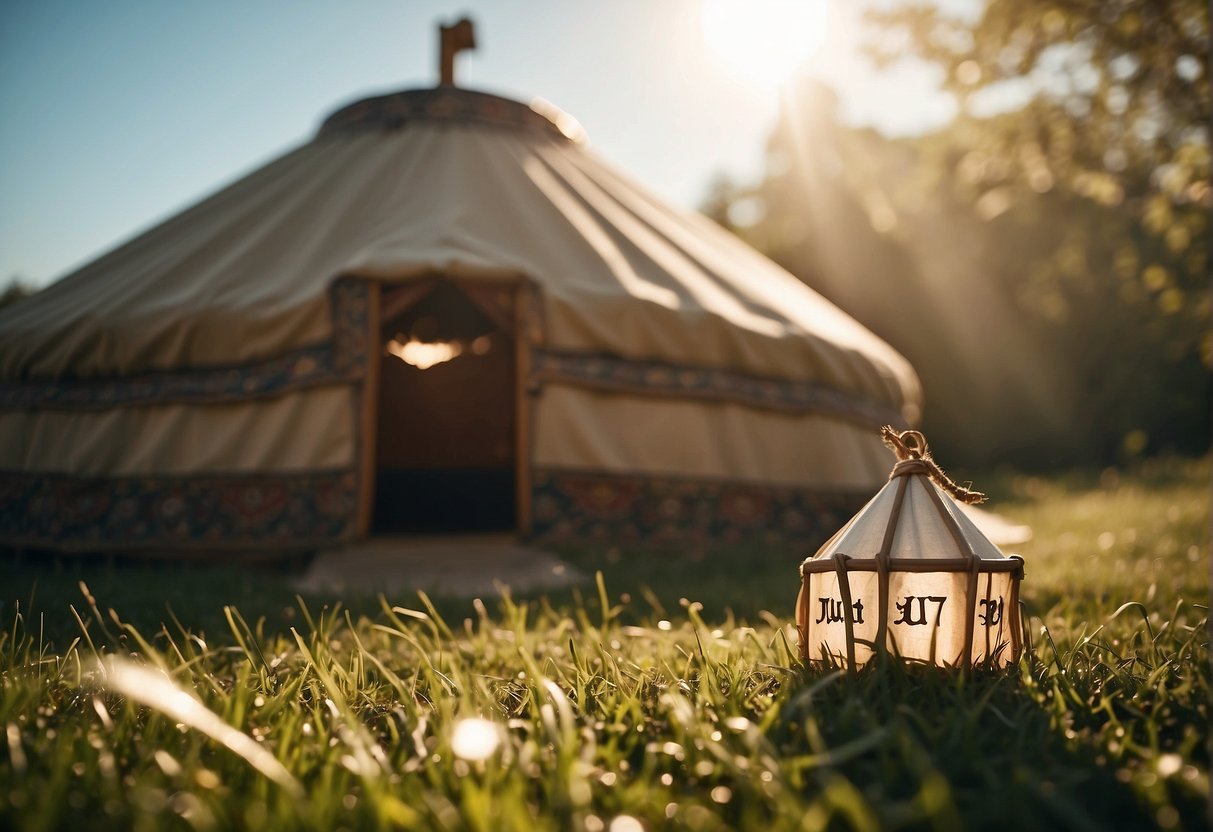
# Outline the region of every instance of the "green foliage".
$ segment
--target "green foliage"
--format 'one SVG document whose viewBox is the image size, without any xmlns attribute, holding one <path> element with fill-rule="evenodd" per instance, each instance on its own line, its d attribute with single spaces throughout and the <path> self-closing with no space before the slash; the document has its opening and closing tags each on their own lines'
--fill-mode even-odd
<svg viewBox="0 0 1213 832">
<path fill-rule="evenodd" d="M 988 216 L 1025 203 L 1039 203 L 1007 214 L 992 232 L 1023 244 L 1035 235 L 1040 238 L 1016 288 L 1019 304 L 1034 319 L 1055 350 L 1073 356 L 1076 382 L 1086 385 L 1101 423 L 1083 428 L 1113 432 L 1131 452 L 1164 442 L 1191 449 L 1208 440 L 1208 369 L 1213 366 L 1208 299 L 1210 176 L 1209 20 L 1207 4 L 1198 0 L 1129 0 L 1056 3 L 1044 0 L 992 0 L 974 20 L 949 17 L 933 7 L 919 6 L 873 15 L 886 31 L 906 35 L 907 50 L 940 67 L 964 114 L 940 142 L 954 155 L 945 164 L 957 196 Z M 1092 449 L 1107 460 L 1118 448 L 1106 440 Z"/>
<path fill-rule="evenodd" d="M 966 676 L 897 665 L 866 669 L 855 677 L 798 662 L 788 619 L 763 612 L 752 623 L 668 598 L 694 589 L 699 566 L 685 563 L 680 585 L 636 590 L 646 603 L 621 604 L 601 578 L 586 600 L 569 604 L 503 599 L 494 613 L 476 601 L 461 618 L 444 613 L 424 594 L 407 607 L 384 600 L 366 615 L 300 602 L 294 627 L 272 627 L 218 601 L 223 629 L 200 631 L 172 620 L 156 630 L 136 628 L 85 591 L 72 640 L 52 645 L 26 613 L 0 636 L 0 825 L 25 829 L 404 828 L 453 829 L 627 829 L 624 815 L 652 828 L 874 829 L 879 828 L 1203 828 L 1208 789 L 1210 673 L 1207 633 L 1208 547 L 1207 462 L 1159 464 L 1128 477 L 1107 472 L 1098 483 L 1010 476 L 995 484 L 1017 516 L 1036 525 L 1037 540 L 1025 549 L 1032 648 L 1020 665 L 1007 673 Z M 270 753 L 287 771 L 274 782 L 259 773 L 245 743 L 216 743 L 223 732 L 202 708 Z M 125 697 L 116 676 L 131 664 L 161 672 L 183 692 L 166 696 L 149 685 Z M 789 613 L 796 588 L 794 566 L 767 593 L 769 608 Z M 479 749 L 456 738 L 467 727 L 484 729 Z M 735 578 L 753 570 L 735 558 Z"/>
<path fill-rule="evenodd" d="M 831 93 L 806 82 L 790 99 L 771 138 L 764 181 L 733 197 L 761 201 L 763 216 L 741 233 L 899 349 L 919 369 L 926 393 L 925 428 L 943 455 L 991 464 L 1013 455 L 1019 464 L 1110 463 L 1165 449 L 1197 454 L 1208 447 L 1212 350 L 1208 286 L 1210 174 L 1207 5 L 1193 0 L 1058 3 L 1051 0 L 992 0 L 977 14 L 955 17 L 929 3 L 872 13 L 874 57 L 885 64 L 914 55 L 937 66 L 962 107 L 956 121 L 932 135 L 896 140 L 839 125 Z"/>
</svg>

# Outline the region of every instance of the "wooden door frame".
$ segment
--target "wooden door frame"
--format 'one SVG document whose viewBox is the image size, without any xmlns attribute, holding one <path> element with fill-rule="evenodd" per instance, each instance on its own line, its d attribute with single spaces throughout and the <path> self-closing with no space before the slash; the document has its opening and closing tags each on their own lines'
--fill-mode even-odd
<svg viewBox="0 0 1213 832">
<path fill-rule="evenodd" d="M 531 344 L 530 319 L 531 285 L 524 279 L 520 279 L 515 285 L 513 296 L 514 307 L 515 375 L 515 530 L 521 539 L 530 538 L 532 531 L 532 483 L 531 468 L 532 418 L 529 393 L 531 369 Z"/>
<path fill-rule="evenodd" d="M 360 437 L 356 445 L 360 450 L 359 495 L 361 502 L 358 507 L 357 524 L 357 537 L 366 539 L 371 533 L 376 493 L 377 457 L 377 423 L 379 399 L 380 363 L 382 356 L 380 309 L 381 287 L 379 281 L 368 280 L 367 302 L 368 342 L 366 353 L 367 363 L 361 389 Z"/>
<path fill-rule="evenodd" d="M 527 539 L 532 533 L 532 489 L 531 454 L 533 429 L 529 388 L 532 349 L 529 311 L 533 291 L 528 281 L 521 278 L 513 285 L 515 369 L 515 531 L 520 538 Z M 368 279 L 368 364 L 361 387 L 361 436 L 358 444 L 360 457 L 359 488 L 360 503 L 356 520 L 356 533 L 359 538 L 370 537 L 372 528 L 376 493 L 378 422 L 380 374 L 379 364 L 382 358 L 380 309 L 381 285 L 379 281 Z"/>
</svg>

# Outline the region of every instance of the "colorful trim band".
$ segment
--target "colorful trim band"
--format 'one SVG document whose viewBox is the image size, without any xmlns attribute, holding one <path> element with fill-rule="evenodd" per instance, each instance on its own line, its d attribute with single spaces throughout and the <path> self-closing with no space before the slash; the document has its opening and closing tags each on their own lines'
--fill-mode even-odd
<svg viewBox="0 0 1213 832">
<path fill-rule="evenodd" d="M 333 337 L 328 343 L 297 349 L 253 364 L 143 373 L 130 376 L 90 379 L 37 380 L 0 382 L 0 408 L 11 409 L 39 408 L 50 409 L 91 410 L 135 405 L 192 402 L 217 403 L 267 397 L 303 387 L 357 380 L 365 374 L 368 346 L 368 286 L 365 281 L 348 279 L 335 282 L 330 291 Z"/>
<path fill-rule="evenodd" d="M 353 471 L 319 471 L 302 473 L 87 478 L 39 473 L 0 472 L 0 540 L 9 546 L 84 551 L 155 549 L 167 552 L 190 549 L 227 550 L 257 547 L 312 549 L 353 537 L 358 479 Z"/>
<path fill-rule="evenodd" d="M 540 542 L 587 542 L 710 544 L 747 542 L 792 544 L 804 551 L 814 551 L 870 499 L 870 494 L 851 493 L 745 483 L 707 481 L 669 477 L 535 469 L 533 473 L 533 537 Z"/>
<path fill-rule="evenodd" d="M 893 409 L 812 382 L 768 379 L 714 368 L 683 367 L 651 361 L 631 360 L 602 355 L 583 355 L 536 349 L 533 355 L 532 380 L 539 382 L 559 382 L 612 391 L 723 401 L 734 401 L 759 408 L 798 412 L 820 412 L 858 422 L 865 426 L 897 425 L 905 423 L 903 417 Z"/>
</svg>

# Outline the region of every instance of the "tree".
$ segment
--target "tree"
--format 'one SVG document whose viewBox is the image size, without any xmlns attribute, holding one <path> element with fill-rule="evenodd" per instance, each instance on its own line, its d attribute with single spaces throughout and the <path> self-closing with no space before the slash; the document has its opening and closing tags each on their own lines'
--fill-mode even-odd
<svg viewBox="0 0 1213 832">
<path fill-rule="evenodd" d="M 871 48 L 878 62 L 912 53 L 943 68 L 947 86 L 961 102 L 962 115 L 935 146 L 933 163 L 945 172 L 957 197 L 1008 238 L 1036 238 L 1015 286 L 1018 304 L 1033 317 L 1034 327 L 1074 368 L 1075 381 L 1089 394 L 1086 424 L 1075 426 L 1099 435 L 1092 449 L 1098 456 L 1170 448 L 1194 452 L 1208 447 L 1209 370 L 1213 365 L 1208 286 L 1208 214 L 1210 206 L 1209 75 L 1203 58 L 1209 54 L 1209 8 L 1199 0 L 990 0 L 975 18 L 950 16 L 934 6 L 918 5 L 871 14 L 885 45 Z M 1047 216 L 1062 221 L 1046 227 Z"/>
<path fill-rule="evenodd" d="M 1208 13 L 1197 2 L 991 0 L 978 16 L 950 17 L 933 6 L 904 7 L 872 15 L 881 46 L 872 50 L 877 61 L 915 54 L 942 67 L 963 108 L 954 123 L 930 135 L 896 140 L 837 123 L 833 93 L 809 81 L 790 97 L 770 138 L 765 177 L 755 187 L 732 191 L 762 202 L 761 221 L 740 230 L 746 238 L 891 343 L 918 368 L 926 395 L 924 426 L 941 455 L 980 464 L 1012 459 L 1023 465 L 1104 464 L 1146 452 L 1208 450 L 1211 364 L 1208 279 L 1209 142 L 1208 72 L 1195 56 L 1208 52 Z M 728 217 L 727 193 L 717 188 L 714 212 Z"/>
<path fill-rule="evenodd" d="M 1026 446 L 1037 448 L 1035 462 L 1051 462 L 1058 448 L 1072 449 L 1070 421 L 1055 408 L 1068 386 L 1049 364 L 1049 356 L 1015 307 L 1015 298 L 995 276 L 993 265 L 1003 260 L 984 223 L 946 185 L 932 160 L 940 147 L 940 136 L 890 141 L 874 131 L 846 127 L 837 120 L 835 95 L 819 83 L 805 80 L 793 91 L 769 140 L 765 177 L 749 194 L 762 201 L 761 221 L 741 230 L 745 238 L 883 338 L 910 360 L 923 382 L 926 406 L 922 424 L 941 455 L 980 464 L 1021 455 Z"/>
</svg>

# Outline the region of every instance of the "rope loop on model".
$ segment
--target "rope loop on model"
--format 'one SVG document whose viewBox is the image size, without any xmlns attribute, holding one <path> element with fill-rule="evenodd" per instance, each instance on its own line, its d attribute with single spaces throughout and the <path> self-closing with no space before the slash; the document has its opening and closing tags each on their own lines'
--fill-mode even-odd
<svg viewBox="0 0 1213 832">
<path fill-rule="evenodd" d="M 959 501 L 968 504 L 977 504 L 986 501 L 986 495 L 971 489 L 971 483 L 962 486 L 951 479 L 932 458 L 924 434 L 915 430 L 898 431 L 887 425 L 881 428 L 881 440 L 896 454 L 898 461 L 890 474 L 890 478 L 914 474 L 924 474 Z"/>
</svg>

